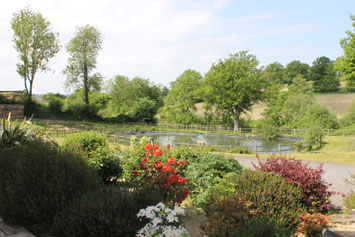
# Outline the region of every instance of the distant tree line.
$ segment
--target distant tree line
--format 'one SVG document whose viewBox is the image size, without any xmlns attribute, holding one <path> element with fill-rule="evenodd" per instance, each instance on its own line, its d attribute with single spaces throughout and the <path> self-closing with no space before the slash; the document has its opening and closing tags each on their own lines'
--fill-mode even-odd
<svg viewBox="0 0 355 237">
<path fill-rule="evenodd" d="M 265 67 L 261 67 L 255 55 L 250 54 L 246 51 L 240 51 L 214 63 L 205 75 L 190 69 L 184 71 L 168 88 L 155 84 L 148 79 L 139 77 L 131 78 L 121 75 L 115 76 L 106 82 L 101 74 L 95 71 L 98 55 L 102 47 L 103 35 L 99 30 L 92 26 L 87 25 L 83 27 L 77 27 L 73 37 L 64 47 L 69 54 L 68 63 L 63 72 L 66 76 L 65 87 L 74 92 L 68 96 L 49 93 L 43 97 L 50 111 L 59 116 L 68 116 L 81 119 L 101 119 L 118 122 L 156 122 L 157 117 L 162 122 L 189 124 L 194 123 L 206 123 L 233 124 L 236 131 L 245 124 L 240 115 L 251 110 L 254 105 L 262 101 L 268 106 L 264 114 L 264 125 L 278 127 L 284 126 L 299 127 L 316 126 L 333 128 L 339 126 L 338 122 L 334 114 L 316 102 L 312 93 L 333 92 L 338 90 L 340 81 L 345 81 L 347 91 L 355 91 L 355 31 L 346 31 L 347 37 L 341 39 L 340 44 L 345 54 L 334 61 L 325 56 L 315 59 L 311 65 L 294 60 L 284 66 L 278 62 L 271 63 Z M 40 71 L 49 70 L 48 63 L 60 50 L 58 33 L 53 32 L 49 21 L 38 12 L 34 12 L 27 7 L 14 14 L 11 25 L 14 32 L 13 41 L 19 57 L 17 71 L 24 81 L 25 91 L 31 102 L 35 76 Z M 350 16 L 355 29 L 355 14 Z M 349 122 L 350 114 L 345 121 Z M 289 91 L 281 91 L 287 87 Z"/>
</svg>

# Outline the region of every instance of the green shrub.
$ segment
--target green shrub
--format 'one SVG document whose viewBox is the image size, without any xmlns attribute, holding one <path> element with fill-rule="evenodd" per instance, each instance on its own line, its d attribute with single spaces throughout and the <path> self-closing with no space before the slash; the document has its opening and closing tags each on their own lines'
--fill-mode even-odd
<svg viewBox="0 0 355 237">
<path fill-rule="evenodd" d="M 282 229 L 278 228 L 273 222 L 267 222 L 254 218 L 250 220 L 250 221 L 241 231 L 237 236 L 242 237 L 287 237 L 292 236 L 292 235 L 291 231 L 284 228 Z"/>
<path fill-rule="evenodd" d="M 87 132 L 84 132 L 76 133 L 66 137 L 62 146 L 66 149 L 72 150 L 76 150 L 80 153 L 84 153 L 88 158 L 92 157 L 97 149 L 100 147 L 106 147 L 107 145 L 107 139 L 97 132 L 91 131 Z"/>
<path fill-rule="evenodd" d="M 242 170 L 242 166 L 233 158 L 221 156 L 222 155 L 208 154 L 206 153 L 189 163 L 186 169 L 185 173 L 187 180 L 189 180 L 188 186 L 194 203 L 199 207 L 203 207 L 206 201 L 206 195 L 211 187 L 213 185 L 217 182 L 218 178 L 222 178 L 226 174 L 230 172 L 239 172 Z"/>
<path fill-rule="evenodd" d="M 72 200 L 89 190 L 93 190 L 97 188 L 98 182 L 97 177 L 87 165 L 79 156 L 66 152 L 59 151 L 56 147 L 40 142 L 34 142 L 18 147 L 12 147 L 0 151 L 0 216 L 11 223 L 22 225 L 35 233 L 48 230 L 52 223 L 55 215 Z"/>
<path fill-rule="evenodd" d="M 99 147 L 95 152 L 92 157 L 92 158 L 89 159 L 89 165 L 95 169 L 100 177 L 103 179 L 104 183 L 108 184 L 117 181 L 117 179 L 121 177 L 122 173 L 121 161 L 118 157 L 114 155 L 112 151 L 106 147 Z"/>
<path fill-rule="evenodd" d="M 88 164 L 96 170 L 98 174 L 103 180 L 106 183 L 111 183 L 121 177 L 122 171 L 121 162 L 119 158 L 109 149 L 108 144 L 107 138 L 98 133 L 93 131 L 78 133 L 74 134 L 65 138 L 64 142 L 63 147 L 66 150 L 80 154 L 83 158 L 87 160 Z"/>
<path fill-rule="evenodd" d="M 0 150 L 3 149 L 15 146 L 20 146 L 26 144 L 31 141 L 41 141 L 49 144 L 57 147 L 57 143 L 54 140 L 50 139 L 47 132 L 43 130 L 36 129 L 31 124 L 30 120 L 24 120 L 21 122 L 15 122 L 14 125 L 11 121 L 11 115 L 9 115 L 7 119 L 3 118 L 1 122 L 2 124 L 2 128 L 0 132 Z"/>
<path fill-rule="evenodd" d="M 208 222 L 204 228 L 205 234 L 211 237 L 218 236 L 236 236 L 244 226 L 246 226 L 250 219 L 257 215 L 256 213 L 251 211 L 250 203 L 249 203 L 241 197 L 229 198 L 225 198 L 221 197 L 221 198 L 211 205 L 209 213 L 207 211 Z"/>
<path fill-rule="evenodd" d="M 351 193 L 345 198 L 344 202 L 344 206 L 350 209 L 355 209 L 355 193 L 353 192 Z"/>
<path fill-rule="evenodd" d="M 62 212 L 55 220 L 52 230 L 53 236 L 63 237 L 68 236 L 84 237 L 91 236 L 135 236 L 138 230 L 142 228 L 147 223 L 138 221 L 137 214 L 141 208 L 157 204 L 160 200 L 160 196 L 151 190 L 139 190 L 132 184 L 118 183 L 120 184 L 107 186 L 98 192 L 93 192 L 84 196 Z"/>
<path fill-rule="evenodd" d="M 241 195 L 248 201 L 254 204 L 258 213 L 258 218 L 267 223 L 273 222 L 276 227 L 281 229 L 285 228 L 290 229 L 295 229 L 299 222 L 299 215 L 305 212 L 305 210 L 301 203 L 302 195 L 302 190 L 295 186 L 286 182 L 282 177 L 269 173 L 258 171 L 252 171 L 246 170 L 241 175 L 236 176 L 235 183 L 236 196 Z"/>
<path fill-rule="evenodd" d="M 262 132 L 263 130 L 262 135 L 263 139 L 269 140 L 273 140 L 280 136 L 280 132 L 279 128 L 272 123 L 268 121 L 265 121 L 261 126 Z"/>
<path fill-rule="evenodd" d="M 64 101 L 63 99 L 56 97 L 51 97 L 48 104 L 48 108 L 51 112 L 56 113 L 57 113 L 57 114 L 62 112 Z"/>
</svg>

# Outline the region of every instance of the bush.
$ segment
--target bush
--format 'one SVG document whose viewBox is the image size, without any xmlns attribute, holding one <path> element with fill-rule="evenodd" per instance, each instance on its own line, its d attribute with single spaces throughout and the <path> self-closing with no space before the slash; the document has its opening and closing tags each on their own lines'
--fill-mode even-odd
<svg viewBox="0 0 355 237">
<path fill-rule="evenodd" d="M 353 192 L 349 194 L 348 195 L 345 199 L 344 202 L 344 206 L 350 209 L 355 209 L 355 193 Z"/>
<path fill-rule="evenodd" d="M 93 156 L 98 148 L 107 146 L 107 139 L 97 132 L 91 131 L 88 132 L 82 132 L 74 134 L 70 135 L 72 136 L 67 136 L 64 141 L 63 146 L 66 149 L 72 150 L 76 150 L 80 153 L 83 153 L 89 158 Z"/>
<path fill-rule="evenodd" d="M 54 97 L 50 98 L 48 105 L 48 109 L 52 112 L 58 114 L 58 113 L 62 113 L 63 106 L 64 102 L 64 100 L 57 97 Z"/>
<path fill-rule="evenodd" d="M 109 148 L 107 139 L 100 134 L 93 131 L 78 133 L 74 134 L 65 138 L 64 142 L 63 147 L 66 150 L 77 153 L 83 157 L 87 161 L 90 166 L 94 168 L 105 183 L 111 183 L 121 177 L 122 171 L 121 162 L 119 158 L 113 154 L 113 153 Z"/>
<path fill-rule="evenodd" d="M 273 157 L 268 159 L 264 162 L 258 161 L 258 166 L 254 165 L 257 170 L 273 173 L 283 177 L 288 182 L 302 189 L 302 202 L 307 208 L 309 212 L 319 212 L 326 213 L 330 206 L 329 199 L 332 194 L 328 189 L 330 185 L 322 179 L 322 175 L 324 172 L 322 163 L 315 169 L 311 168 L 308 164 L 303 164 L 301 161 L 292 159 L 287 159 L 281 155 L 278 157 Z"/>
<path fill-rule="evenodd" d="M 208 220 L 207 224 L 204 228 L 205 234 L 212 237 L 217 236 L 235 236 L 245 226 L 246 226 L 250 219 L 257 215 L 252 211 L 251 204 L 252 203 L 248 202 L 241 197 L 229 197 L 225 198 L 221 197 L 211 206 L 210 210 L 207 214 Z"/>
<path fill-rule="evenodd" d="M 5 149 L 0 152 L 0 214 L 6 221 L 24 226 L 35 233 L 48 230 L 52 223 L 55 215 L 72 200 L 89 190 L 96 190 L 98 183 L 96 176 L 81 158 L 71 153 L 60 151 L 53 146 L 39 142 L 33 142 L 26 145 Z"/>
<path fill-rule="evenodd" d="M 278 228 L 273 222 L 267 222 L 260 220 L 256 218 L 254 218 L 250 220 L 250 221 L 241 231 L 238 235 L 240 237 L 252 237 L 250 236 L 257 237 L 287 237 L 292 236 L 292 232 L 290 230 Z"/>
<path fill-rule="evenodd" d="M 243 169 L 241 165 L 234 158 L 226 157 L 220 155 L 210 154 L 205 153 L 194 160 L 187 166 L 185 174 L 187 179 L 190 181 L 188 185 L 191 192 L 191 197 L 196 205 L 200 207 L 204 207 L 206 202 L 207 202 L 206 197 L 212 185 L 213 185 L 217 182 L 218 178 L 223 178 L 225 174 L 232 172 L 238 173 Z"/>
<path fill-rule="evenodd" d="M 152 190 L 138 189 L 133 184 L 123 183 L 119 183 L 116 185 L 111 185 L 104 188 L 98 192 L 93 192 L 76 201 L 69 207 L 62 212 L 55 220 L 52 230 L 53 236 L 63 237 L 68 236 L 119 236 L 135 236 L 138 230 L 144 226 L 147 222 L 140 222 L 137 216 L 139 210 L 148 206 L 157 204 L 160 200 L 160 196 Z"/>
<path fill-rule="evenodd" d="M 263 130 L 262 135 L 263 139 L 269 140 L 273 140 L 280 136 L 280 131 L 278 127 L 268 121 L 265 121 L 261 126 L 262 132 Z"/>
<path fill-rule="evenodd" d="M 299 223 L 299 216 L 306 211 L 301 203 L 302 195 L 301 189 L 286 182 L 282 177 L 274 175 L 270 173 L 258 171 L 251 171 L 247 170 L 240 175 L 238 175 L 234 181 L 235 187 L 235 196 L 242 196 L 247 201 L 251 202 L 254 208 L 253 209 L 257 214 L 257 218 L 266 223 L 273 223 L 274 226 L 279 229 L 285 229 L 294 230 Z"/>
</svg>

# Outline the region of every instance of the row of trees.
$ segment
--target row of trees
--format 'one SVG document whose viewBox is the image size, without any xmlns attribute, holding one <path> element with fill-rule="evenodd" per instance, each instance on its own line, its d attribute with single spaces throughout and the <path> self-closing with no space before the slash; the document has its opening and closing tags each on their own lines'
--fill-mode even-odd
<svg viewBox="0 0 355 237">
<path fill-rule="evenodd" d="M 26 8 L 15 13 L 11 22 L 11 27 L 14 31 L 13 40 L 15 48 L 18 53 L 20 61 L 17 65 L 17 71 L 24 80 L 26 94 L 31 98 L 32 97 L 33 85 L 36 74 L 40 71 L 45 71 L 49 70 L 48 64 L 49 60 L 55 56 L 59 52 L 60 48 L 58 37 L 58 33 L 52 31 L 50 22 L 38 12 L 33 12 L 28 6 Z M 89 106 L 89 92 L 91 88 L 98 88 L 102 83 L 103 77 L 98 73 L 90 75 L 91 71 L 96 68 L 96 59 L 101 48 L 103 37 L 99 30 L 94 27 L 88 26 L 77 28 L 74 36 L 66 46 L 66 49 L 70 56 L 68 60 L 68 65 L 63 72 L 68 77 L 64 85 L 68 88 L 84 88 L 85 104 Z"/>
<path fill-rule="evenodd" d="M 316 58 L 311 67 L 298 61 L 292 61 L 285 67 L 279 63 L 275 62 L 264 68 L 260 67 L 256 57 L 245 51 L 241 51 L 213 64 L 208 72 L 203 76 L 198 72 L 191 70 L 187 70 L 171 84 L 171 89 L 169 94 L 166 88 L 151 83 L 148 79 L 138 78 L 131 79 L 119 75 L 108 81 L 106 88 L 106 93 L 99 93 L 103 86 L 103 77 L 98 73 L 92 73 L 96 66 L 96 59 L 102 45 L 103 37 L 99 30 L 91 26 L 77 28 L 74 36 L 66 46 L 66 50 L 69 54 L 68 64 L 63 72 L 68 77 L 64 85 L 68 88 L 76 88 L 75 92 L 66 99 L 66 108 L 74 113 L 81 111 L 88 114 L 96 114 L 100 109 L 102 114 L 110 116 L 127 115 L 132 118 L 152 121 L 159 108 L 165 106 L 161 109 L 162 118 L 172 122 L 189 123 L 196 119 L 195 113 L 197 103 L 204 102 L 205 116 L 207 124 L 213 119 L 217 119 L 227 122 L 232 119 L 236 130 L 240 127 L 240 115 L 251 109 L 254 104 L 267 99 L 277 101 L 285 97 L 284 102 L 299 94 L 292 92 L 292 83 L 310 85 L 311 89 L 317 92 L 333 91 L 338 88 L 340 71 L 346 80 L 346 84 L 349 90 L 355 89 L 354 58 L 355 33 L 347 31 L 348 37 L 341 40 L 341 45 L 344 49 L 344 55 L 335 62 L 326 57 Z M 20 62 L 17 66 L 18 72 L 24 79 L 26 92 L 31 98 L 34 78 L 37 72 L 48 70 L 48 60 L 57 54 L 60 48 L 58 38 L 58 34 L 53 32 L 48 21 L 39 12 L 35 13 L 28 7 L 15 14 L 11 24 L 14 34 L 15 47 L 19 54 Z M 278 95 L 283 83 L 290 84 L 290 94 L 276 99 L 269 95 Z M 351 15 L 352 20 L 355 28 L 355 16 Z M 89 98 L 94 97 L 93 104 Z M 79 103 L 80 109 L 76 107 Z"/>
<path fill-rule="evenodd" d="M 313 81 L 313 87 L 315 92 L 326 92 L 337 91 L 339 88 L 339 81 L 341 76 L 340 72 L 336 67 L 337 62 L 333 61 L 327 57 L 323 56 L 314 60 L 311 67 L 308 64 L 297 61 L 293 61 L 286 65 L 286 68 L 281 64 L 277 62 L 272 63 L 265 67 L 263 71 L 264 75 L 267 79 L 267 80 L 288 85 L 292 83 L 294 78 L 298 75 L 302 75 L 307 81 Z"/>
</svg>

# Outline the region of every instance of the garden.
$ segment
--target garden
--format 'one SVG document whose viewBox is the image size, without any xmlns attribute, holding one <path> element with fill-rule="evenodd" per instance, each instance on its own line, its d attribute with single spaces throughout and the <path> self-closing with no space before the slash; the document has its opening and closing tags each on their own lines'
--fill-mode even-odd
<svg viewBox="0 0 355 237">
<path fill-rule="evenodd" d="M 202 149 L 162 146 L 151 141 L 146 137 L 132 140 L 131 144 L 123 150 L 119 147 L 108 142 L 107 137 L 91 131 L 68 135 L 60 145 L 48 136 L 48 132 L 34 127 L 29 120 L 14 124 L 9 120 L 3 119 L 0 140 L 0 216 L 9 224 L 23 226 L 37 236 L 194 236 L 197 228 L 200 236 L 319 236 L 324 228 L 329 228 L 332 223 L 329 213 L 334 213 L 329 198 L 336 193 L 331 191 L 330 186 L 322 177 L 323 167 L 313 168 L 299 160 L 289 159 L 280 154 L 263 161 L 256 162 L 253 169 L 244 168 L 234 159 Z M 193 209 L 196 215 L 205 217 L 204 221 L 194 226 L 195 231 L 188 225 L 192 220 L 183 216 Z M 352 192 L 345 199 L 345 206 L 350 209 L 355 209 L 355 196 Z M 355 175 L 349 182 L 355 183 Z"/>
</svg>

